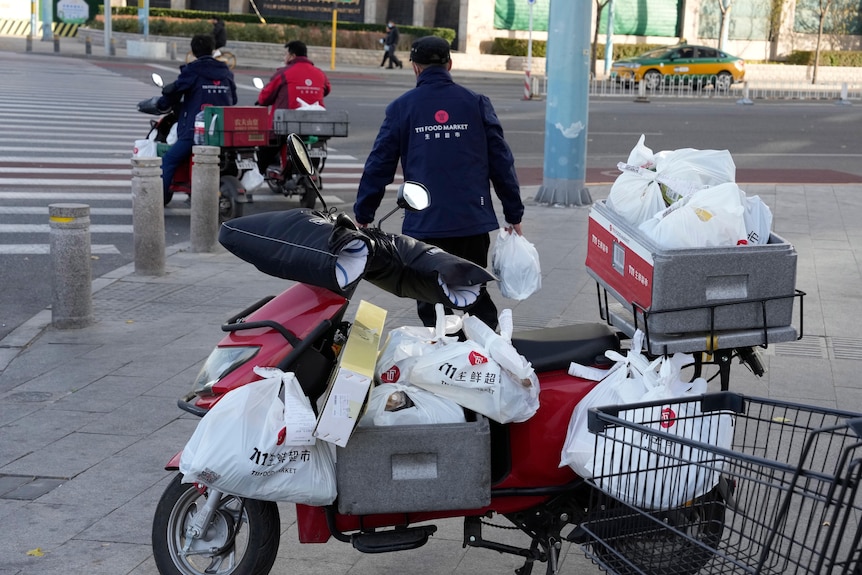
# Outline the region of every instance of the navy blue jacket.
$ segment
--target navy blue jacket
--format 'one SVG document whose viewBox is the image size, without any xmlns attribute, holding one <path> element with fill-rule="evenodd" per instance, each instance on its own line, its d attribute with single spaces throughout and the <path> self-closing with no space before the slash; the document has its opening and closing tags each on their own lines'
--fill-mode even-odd
<svg viewBox="0 0 862 575">
<path fill-rule="evenodd" d="M 158 103 L 159 109 L 165 110 L 182 101 L 177 128 L 178 139 L 194 139 L 194 118 L 204 105 L 221 106 L 231 106 L 237 104 L 237 92 L 233 74 L 225 63 L 216 60 L 210 56 L 202 56 L 191 62 L 180 67 L 180 73 L 177 80 L 163 89 L 163 94 Z"/>
<path fill-rule="evenodd" d="M 357 222 L 365 224 L 371 223 L 384 195 L 386 185 L 392 182 L 400 159 L 405 180 L 420 182 L 430 190 L 431 207 L 419 212 L 405 212 L 402 233 L 418 239 L 466 237 L 496 230 L 500 227 L 491 201 L 490 182 L 501 202 L 506 221 L 511 224 L 520 224 L 524 210 L 511 150 L 504 139 L 502 127 L 488 98 L 454 83 L 448 71 L 441 66 L 430 66 L 419 75 L 416 87 L 395 100 L 386 107 L 385 118 L 364 168 L 354 209 Z"/>
</svg>

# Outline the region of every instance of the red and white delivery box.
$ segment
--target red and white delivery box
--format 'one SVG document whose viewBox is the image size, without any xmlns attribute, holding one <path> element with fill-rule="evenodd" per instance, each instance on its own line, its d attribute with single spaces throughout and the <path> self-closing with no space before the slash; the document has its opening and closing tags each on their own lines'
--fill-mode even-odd
<svg viewBox="0 0 862 575">
<path fill-rule="evenodd" d="M 589 274 L 616 299 L 637 315 L 638 321 L 652 332 L 669 334 L 707 331 L 756 329 L 791 325 L 794 305 L 797 254 L 792 245 L 773 233 L 768 244 L 671 250 L 661 248 L 601 201 L 593 203 L 589 218 L 586 266 Z"/>
</svg>

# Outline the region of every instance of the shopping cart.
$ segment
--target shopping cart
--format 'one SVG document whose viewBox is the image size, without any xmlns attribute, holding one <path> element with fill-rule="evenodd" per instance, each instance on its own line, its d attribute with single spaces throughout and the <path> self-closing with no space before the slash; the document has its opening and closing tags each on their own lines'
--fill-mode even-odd
<svg viewBox="0 0 862 575">
<path fill-rule="evenodd" d="M 582 527 L 589 540 L 582 546 L 589 557 L 601 568 L 611 573 L 638 574 L 722 573 L 862 575 L 862 489 L 862 414 L 744 396 L 729 391 L 696 397 L 593 409 L 590 413 L 590 431 L 596 434 L 595 476 L 589 481 L 596 487 L 588 519 Z"/>
</svg>

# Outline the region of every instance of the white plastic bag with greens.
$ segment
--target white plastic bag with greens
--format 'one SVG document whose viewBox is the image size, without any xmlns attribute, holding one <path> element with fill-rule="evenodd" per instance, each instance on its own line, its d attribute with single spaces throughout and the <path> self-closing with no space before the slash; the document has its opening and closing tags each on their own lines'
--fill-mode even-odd
<svg viewBox="0 0 862 575">
<path fill-rule="evenodd" d="M 747 231 L 745 226 L 744 211 L 739 188 L 734 182 L 699 190 L 679 200 L 663 211 L 641 224 L 638 228 L 660 247 L 666 249 L 680 249 L 710 247 L 735 246 L 741 243 L 747 243 Z"/>
<path fill-rule="evenodd" d="M 184 482 L 195 482 L 232 495 L 261 500 L 301 503 L 314 506 L 331 504 L 337 495 L 333 451 L 328 443 L 314 439 L 311 435 L 316 421 L 310 402 L 293 373 L 285 373 L 275 368 L 256 368 L 254 372 L 264 378 L 228 392 L 202 419 L 182 452 L 180 464 Z"/>
<path fill-rule="evenodd" d="M 358 425 L 363 426 L 383 426 L 406 425 L 461 423 L 466 421 L 463 408 L 454 402 L 412 385 L 396 384 L 379 384 L 371 390 L 367 408 Z"/>
<path fill-rule="evenodd" d="M 499 278 L 501 294 L 505 297 L 517 300 L 523 300 L 541 289 L 541 271 L 539 257 L 536 247 L 523 236 L 512 231 L 501 228 L 495 242 L 492 258 L 492 269 L 495 275 Z"/>
</svg>

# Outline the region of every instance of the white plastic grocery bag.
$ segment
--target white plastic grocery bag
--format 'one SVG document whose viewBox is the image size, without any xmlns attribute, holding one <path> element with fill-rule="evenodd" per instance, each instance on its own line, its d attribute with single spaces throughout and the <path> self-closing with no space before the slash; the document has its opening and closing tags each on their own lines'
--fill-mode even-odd
<svg viewBox="0 0 862 575">
<path fill-rule="evenodd" d="M 277 369 L 256 367 L 255 372 L 264 378 L 228 392 L 201 420 L 182 453 L 180 467 L 185 482 L 196 482 L 226 493 L 260 500 L 292 502 L 318 506 L 332 503 L 336 495 L 334 456 L 328 443 L 314 440 L 311 435 L 316 420 L 310 404 L 293 373 L 284 373 Z"/>
<path fill-rule="evenodd" d="M 452 401 L 415 386 L 395 383 L 377 385 L 371 391 L 367 408 L 358 425 L 363 426 L 385 426 L 431 424 L 462 423 L 466 421 L 463 407 Z"/>
<path fill-rule="evenodd" d="M 446 336 L 458 332 L 462 326 L 462 317 L 454 315 L 445 315 L 445 309 L 443 305 L 438 303 L 435 307 L 436 315 L 436 324 L 434 328 L 417 326 L 403 326 L 390 330 L 382 347 L 375 366 L 375 381 L 379 383 L 392 383 L 407 382 L 413 365 L 420 356 L 442 344 L 447 337 L 452 341 L 457 338 Z"/>
<path fill-rule="evenodd" d="M 421 356 L 413 366 L 410 375 L 410 383 L 453 401 L 464 407 L 500 423 L 524 422 L 535 414 L 539 406 L 539 382 L 534 372 L 525 380 L 518 380 L 491 358 L 491 354 L 477 342 L 469 340 L 461 342 L 449 342 Z"/>
<path fill-rule="evenodd" d="M 639 229 L 660 247 L 667 249 L 679 249 L 709 247 L 734 246 L 747 241 L 743 207 L 739 187 L 734 183 L 728 183 L 699 190 L 683 198 L 640 225 Z"/>
<path fill-rule="evenodd" d="M 718 484 L 721 467 L 720 456 L 711 449 L 702 449 L 673 440 L 682 438 L 729 450 L 733 437 L 733 419 L 730 414 L 719 412 L 704 414 L 695 398 L 706 392 L 706 382 L 702 377 L 687 383 L 680 378 L 680 368 L 692 360 L 690 355 L 676 354 L 672 357 L 662 356 L 658 379 L 645 380 L 648 389 L 641 401 L 662 403 L 654 406 L 620 411 L 619 417 L 655 431 L 656 435 L 626 427 L 611 427 L 596 436 L 594 457 L 585 464 L 603 491 L 629 504 L 646 509 L 666 509 L 679 507 L 707 493 Z"/>
<path fill-rule="evenodd" d="M 773 218 L 771 210 L 762 200 L 759 196 L 746 196 L 744 192 L 741 192 L 744 209 L 744 221 L 749 245 L 760 245 L 768 243 L 772 225 Z"/>
<path fill-rule="evenodd" d="M 492 270 L 500 280 L 500 289 L 503 296 L 514 300 L 523 300 L 541 289 L 541 271 L 539 257 L 536 247 L 523 236 L 500 228 L 495 244 L 492 256 Z"/>
<path fill-rule="evenodd" d="M 663 209 L 666 205 L 662 196 L 660 186 L 655 180 L 656 176 L 655 167 L 656 157 L 652 150 L 644 144 L 645 136 L 641 135 L 640 139 L 630 153 L 626 163 L 619 163 L 618 167 L 622 173 L 617 177 L 612 186 L 606 201 L 607 206 L 633 225 L 637 225 L 644 221 Z"/>
<path fill-rule="evenodd" d="M 151 139 L 144 139 L 140 140 L 135 140 L 133 150 L 132 157 L 139 158 L 153 158 L 157 157 L 157 145 L 155 141 Z"/>
<path fill-rule="evenodd" d="M 599 370 L 573 363 L 568 371 L 570 375 L 587 378 L 600 376 L 599 382 L 574 408 L 569 424 L 561 455 L 560 467 L 567 465 L 580 476 L 586 478 L 592 477 L 592 468 L 587 466 L 593 456 L 595 448 L 595 436 L 588 431 L 588 412 L 590 408 L 628 403 L 640 400 L 648 390 L 643 381 L 645 374 L 654 373 L 658 363 L 653 363 L 642 353 L 643 331 L 637 330 L 632 339 L 630 349 L 623 355 L 609 349 L 604 355 L 616 362 L 609 370 Z"/>
</svg>

